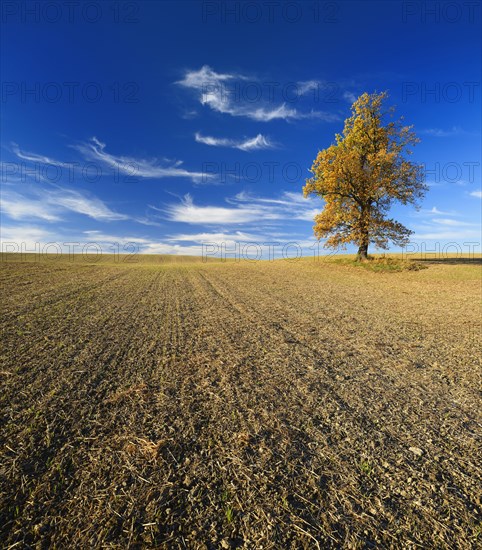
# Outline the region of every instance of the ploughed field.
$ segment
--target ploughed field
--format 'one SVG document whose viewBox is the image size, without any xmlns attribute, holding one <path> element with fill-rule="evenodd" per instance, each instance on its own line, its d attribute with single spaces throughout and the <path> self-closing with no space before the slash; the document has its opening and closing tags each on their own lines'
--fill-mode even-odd
<svg viewBox="0 0 482 550">
<path fill-rule="evenodd" d="M 470 263 L 440 262 L 420 271 L 377 273 L 327 261 L 227 262 L 169 261 L 157 256 L 146 263 L 63 261 L 3 261 L 1 272 L 2 345 L 0 375 L 0 539 L 2 547 L 33 548 L 335 548 L 405 547 L 475 548 L 482 543 L 481 488 L 481 267 Z"/>
</svg>

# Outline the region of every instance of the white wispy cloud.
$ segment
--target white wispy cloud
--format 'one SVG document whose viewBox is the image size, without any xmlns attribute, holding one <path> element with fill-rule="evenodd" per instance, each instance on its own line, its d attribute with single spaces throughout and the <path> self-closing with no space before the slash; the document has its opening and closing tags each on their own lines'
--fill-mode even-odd
<svg viewBox="0 0 482 550">
<path fill-rule="evenodd" d="M 285 192 L 281 195 L 281 198 L 267 198 L 255 197 L 247 193 L 241 192 L 236 195 L 235 199 L 227 199 L 231 202 L 237 202 L 243 205 L 263 205 L 263 210 L 271 211 L 279 219 L 289 219 L 307 221 L 313 221 L 314 216 L 320 212 L 322 203 L 321 200 L 314 198 L 305 198 L 301 193 Z M 316 209 L 312 206 L 316 204 Z"/>
<path fill-rule="evenodd" d="M 103 201 L 95 197 L 89 197 L 73 190 L 63 189 L 59 189 L 59 191 L 50 193 L 47 198 L 51 205 L 56 205 L 63 209 L 87 216 L 96 220 L 105 221 L 123 220 L 128 219 L 128 216 L 115 212 L 105 205 Z"/>
<path fill-rule="evenodd" d="M 354 103 L 357 99 L 356 95 L 354 93 L 347 91 L 346 90 L 343 94 L 343 98 L 350 103 Z"/>
<path fill-rule="evenodd" d="M 304 199 L 301 194 L 289 193 L 285 192 L 278 198 L 274 199 L 258 197 L 243 192 L 225 200 L 229 206 L 201 206 L 194 203 L 192 197 L 188 193 L 178 204 L 171 204 L 162 209 L 151 205 L 152 209 L 165 215 L 169 220 L 197 225 L 228 225 L 253 224 L 260 225 L 279 220 L 287 221 L 296 220 L 312 221 L 314 216 L 320 211 L 321 203 L 318 199 Z"/>
<path fill-rule="evenodd" d="M 28 220 L 35 219 L 53 222 L 62 220 L 65 213 L 69 212 L 84 215 L 99 221 L 108 221 L 125 220 L 129 217 L 113 211 L 102 201 L 96 197 L 83 194 L 78 191 L 63 188 L 47 189 L 43 188 L 28 187 L 21 193 L 6 189 L 2 194 L 0 205 L 1 211 L 10 218 L 14 220 Z"/>
<path fill-rule="evenodd" d="M 166 240 L 177 242 L 194 242 L 198 243 L 213 242 L 225 242 L 229 243 L 240 242 L 250 242 L 257 241 L 263 237 L 253 233 L 249 233 L 238 231 L 233 232 L 205 232 L 190 234 L 182 234 L 172 235 Z"/>
<path fill-rule="evenodd" d="M 482 192 L 481 190 L 477 190 L 470 193 L 470 196 L 478 198 L 482 198 Z"/>
<path fill-rule="evenodd" d="M 183 161 L 171 161 L 171 166 L 161 166 L 157 159 L 148 160 L 127 156 L 117 155 L 111 154 L 106 151 L 106 145 L 94 136 L 87 142 L 72 146 L 76 149 L 81 152 L 86 159 L 99 162 L 126 176 L 154 179 L 158 179 L 171 177 L 192 179 L 193 182 L 204 181 L 212 177 L 212 175 L 188 170 L 181 167 Z"/>
<path fill-rule="evenodd" d="M 253 120 L 266 122 L 279 119 L 285 120 L 317 119 L 329 122 L 339 119 L 338 115 L 322 111 L 314 110 L 303 112 L 293 107 L 288 106 L 286 102 L 274 104 L 269 97 L 260 97 L 258 101 L 252 101 L 232 89 L 239 83 L 250 81 L 260 84 L 258 79 L 235 73 L 218 73 L 205 64 L 200 70 L 186 70 L 183 77 L 177 84 L 195 92 L 201 104 L 206 106 L 219 113 L 245 117 Z M 313 80 L 303 83 L 305 94 L 313 85 Z"/>
<path fill-rule="evenodd" d="M 59 208 L 45 200 L 41 200 L 40 197 L 34 198 L 29 198 L 13 191 L 4 190 L 1 197 L 0 203 L 0 207 L 2 214 L 6 215 L 14 220 L 37 219 L 43 220 L 51 222 L 58 221 L 62 219 L 59 214 Z"/>
<path fill-rule="evenodd" d="M 455 211 L 443 211 L 434 206 L 430 209 L 422 209 L 413 216 L 419 219 L 419 222 L 411 225 L 410 227 L 414 232 L 411 239 L 416 241 L 419 240 L 438 241 L 449 240 L 463 244 L 462 239 L 473 239 L 480 240 L 482 229 L 480 226 L 480 220 L 476 219 L 472 221 L 465 219 L 459 219 L 462 215 Z"/>
<path fill-rule="evenodd" d="M 183 161 L 177 160 L 161 159 L 168 166 L 162 166 L 158 159 L 142 159 L 129 156 L 116 155 L 106 152 L 106 144 L 93 136 L 89 141 L 70 146 L 79 152 L 89 161 L 96 161 L 112 169 L 112 174 L 121 174 L 125 176 L 156 179 L 171 177 L 180 177 L 190 179 L 195 182 L 204 181 L 213 177 L 212 175 L 188 170 L 181 167 Z M 74 163 L 60 161 L 44 155 L 21 150 L 17 144 L 12 143 L 11 150 L 18 158 L 32 163 L 58 166 L 71 168 Z"/>
<path fill-rule="evenodd" d="M 2 229 L 0 237 L 0 252 L 35 252 L 41 250 L 40 247 L 49 243 L 59 241 L 59 236 L 55 233 L 40 227 L 22 224 L 20 225 L 2 224 Z"/>
<path fill-rule="evenodd" d="M 145 237 L 141 237 L 129 235 L 123 235 L 121 236 L 108 234 L 102 231 L 96 230 L 85 230 L 81 233 L 87 236 L 88 242 L 95 242 L 107 244 L 121 243 L 133 243 L 143 245 L 151 243 L 151 239 Z"/>
<path fill-rule="evenodd" d="M 475 239 L 480 245 L 481 235 L 480 230 L 460 229 L 462 230 L 438 231 L 429 231 L 425 232 L 421 231 L 416 231 L 412 237 L 411 235 L 411 240 L 424 240 L 443 241 L 441 240 L 449 241 L 453 241 L 454 243 L 463 244 L 463 241 L 467 239 Z"/>
<path fill-rule="evenodd" d="M 133 243 L 143 247 L 157 246 L 161 244 L 167 247 L 174 247 L 173 243 L 191 242 L 201 244 L 207 242 L 242 242 L 255 241 L 261 237 L 258 235 L 239 231 L 231 232 L 202 232 L 190 234 L 175 234 L 163 237 L 166 242 L 160 242 L 151 238 L 128 235 L 121 235 L 123 236 L 109 234 L 98 230 L 89 230 L 81 232 L 88 237 L 89 242 L 97 242 L 106 244 L 123 243 Z"/>
<path fill-rule="evenodd" d="M 88 254 L 112 254 L 115 249 L 121 254 L 130 254 L 130 261 L 136 261 L 136 254 L 162 254 L 199 256 L 204 255 L 221 258 L 225 257 L 251 259 L 268 259 L 284 257 L 297 257 L 301 248 L 302 255 L 312 256 L 316 240 L 303 238 L 297 240 L 294 234 L 282 235 L 262 235 L 238 231 L 232 232 L 210 232 L 174 235 L 164 240 L 129 234 L 112 234 L 97 230 L 86 230 L 79 233 L 67 235 L 45 230 L 37 226 L 5 226 L 0 243 L 0 252 L 24 252 L 51 253 L 62 252 L 67 254 L 84 252 Z M 288 248 L 282 248 L 289 242 Z M 277 237 L 284 237 L 281 241 Z"/>
<path fill-rule="evenodd" d="M 307 94 L 311 91 L 318 92 L 323 83 L 318 80 L 310 80 L 304 81 L 297 82 L 295 86 L 295 90 L 299 95 L 303 95 Z"/>
<path fill-rule="evenodd" d="M 413 211 L 408 215 L 415 217 L 431 217 L 439 215 L 444 216 L 450 216 L 459 215 L 458 212 L 441 210 L 438 207 L 434 206 L 430 209 L 422 208 L 418 210 Z"/>
<path fill-rule="evenodd" d="M 199 256 L 204 253 L 204 248 L 200 245 L 195 245 L 187 246 L 169 243 L 159 242 L 153 241 L 147 245 L 146 245 L 141 248 L 141 252 L 144 254 L 161 254 L 178 255 Z"/>
<path fill-rule="evenodd" d="M 174 242 L 165 242 L 146 237 L 141 237 L 129 234 L 110 234 L 96 230 L 87 230 L 68 235 L 63 231 L 47 230 L 37 226 L 29 226 L 22 224 L 21 226 L 15 225 L 3 225 L 0 243 L 0 252 L 32 252 L 40 254 L 61 252 L 65 254 L 75 253 L 80 254 L 88 244 L 88 252 L 96 254 L 95 249 L 104 254 L 112 254 L 115 249 L 121 254 L 163 254 L 186 255 L 200 255 L 204 252 L 201 244 L 185 245 Z M 133 261 L 135 256 L 130 257 Z"/>
<path fill-rule="evenodd" d="M 44 155 L 23 151 L 19 147 L 17 143 L 12 143 L 11 148 L 12 152 L 20 159 L 35 163 L 52 165 L 64 167 L 69 166 L 69 163 L 62 162 Z"/>
<path fill-rule="evenodd" d="M 317 198 L 305 198 L 301 193 L 283 192 L 278 198 L 265 198 L 256 196 L 245 192 L 240 192 L 233 198 L 228 198 L 227 202 L 235 205 L 240 209 L 245 209 L 257 212 L 261 216 L 257 220 L 284 220 L 288 221 L 292 220 L 313 221 L 314 216 L 320 212 L 322 207 L 322 201 Z"/>
<path fill-rule="evenodd" d="M 2 239 L 6 241 L 11 240 L 13 241 L 18 240 L 26 240 L 31 238 L 32 242 L 50 238 L 55 234 L 50 231 L 37 226 L 17 225 L 11 225 L 7 224 L 2 226 Z"/>
<path fill-rule="evenodd" d="M 150 238 L 127 235 L 114 235 L 95 230 L 83 231 L 87 241 L 97 243 L 107 253 L 112 253 L 112 245 L 119 246 L 119 253 L 148 254 L 162 254 L 185 255 L 200 255 L 204 252 L 201 244 L 193 245 L 187 245 L 177 244 L 173 242 L 165 242 Z"/>
<path fill-rule="evenodd" d="M 195 118 L 199 116 L 199 112 L 194 109 L 186 109 L 182 112 L 181 117 L 182 118 L 186 120 L 190 120 Z"/>
<path fill-rule="evenodd" d="M 234 208 L 215 206 L 199 206 L 195 205 L 191 196 L 188 193 L 181 202 L 167 207 L 167 213 L 170 220 L 192 224 L 243 224 L 253 222 L 258 219 L 261 213 L 260 209 Z"/>
<path fill-rule="evenodd" d="M 463 129 L 457 126 L 453 126 L 452 128 L 448 129 L 434 128 L 422 129 L 418 132 L 423 135 L 428 135 L 434 137 L 450 137 L 459 135 L 467 133 Z"/>
<path fill-rule="evenodd" d="M 201 89 L 205 86 L 222 82 L 230 82 L 234 80 L 249 80 L 249 78 L 237 73 L 217 73 L 207 65 L 204 65 L 197 71 L 186 70 L 182 80 L 178 81 L 178 84 L 191 88 L 197 89 Z"/>
<path fill-rule="evenodd" d="M 204 136 L 199 132 L 195 132 L 195 138 L 196 142 L 205 144 L 210 146 L 235 148 L 244 151 L 248 151 L 264 149 L 272 149 L 276 147 L 269 139 L 261 134 L 259 134 L 253 138 L 246 138 L 242 140 L 238 140 L 227 138 L 219 138 L 208 136 Z"/>
<path fill-rule="evenodd" d="M 433 223 L 446 226 L 460 227 L 461 226 L 477 226 L 477 224 L 463 221 L 446 218 L 435 218 L 434 220 L 433 218 Z"/>
</svg>

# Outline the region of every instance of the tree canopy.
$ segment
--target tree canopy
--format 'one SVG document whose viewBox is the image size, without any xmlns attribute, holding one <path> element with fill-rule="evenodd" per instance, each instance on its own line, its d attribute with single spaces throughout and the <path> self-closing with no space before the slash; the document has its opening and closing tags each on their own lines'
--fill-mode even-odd
<svg viewBox="0 0 482 550">
<path fill-rule="evenodd" d="M 327 238 L 324 246 L 330 248 L 345 247 L 349 242 L 358 245 L 358 259 L 367 259 L 368 245 L 373 244 L 378 248 L 387 249 L 390 242 L 402 246 L 406 245 L 412 232 L 399 222 L 387 217 L 393 202 L 418 206 L 427 189 L 424 180 L 423 167 L 409 161 L 408 156 L 412 154 L 411 147 L 420 141 L 412 130 L 413 126 L 403 125 L 403 116 L 398 120 L 393 120 L 394 107 L 385 110 L 384 105 L 388 96 L 387 92 L 370 94 L 364 93 L 352 105 L 352 116 L 345 120 L 343 134 L 336 134 L 336 143 L 318 153 L 311 169 L 313 176 L 307 180 L 303 190 L 305 196 L 316 194 L 325 200 L 324 210 L 315 217 L 314 233 L 319 238 Z"/>
</svg>

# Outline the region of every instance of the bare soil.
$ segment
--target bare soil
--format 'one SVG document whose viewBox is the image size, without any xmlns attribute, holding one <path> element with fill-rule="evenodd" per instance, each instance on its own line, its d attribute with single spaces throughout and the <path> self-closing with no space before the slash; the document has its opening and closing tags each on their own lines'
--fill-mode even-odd
<svg viewBox="0 0 482 550">
<path fill-rule="evenodd" d="M 10 261 L 1 263 L 2 346 L 0 372 L 0 541 L 5 548 L 248 548 L 257 549 L 340 548 L 478 548 L 482 544 L 481 269 L 477 264 L 429 263 L 428 270 L 380 273 L 325 261 L 229 262 L 154 262 L 133 264 L 54 261 Z"/>
</svg>

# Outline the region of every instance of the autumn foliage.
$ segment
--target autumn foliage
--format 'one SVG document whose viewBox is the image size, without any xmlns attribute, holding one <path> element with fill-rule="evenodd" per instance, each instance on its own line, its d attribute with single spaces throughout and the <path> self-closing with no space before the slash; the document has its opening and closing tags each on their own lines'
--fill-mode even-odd
<svg viewBox="0 0 482 550">
<path fill-rule="evenodd" d="M 345 121 L 343 134 L 336 134 L 336 143 L 318 153 L 311 169 L 313 176 L 307 180 L 303 189 L 305 197 L 314 193 L 325 200 L 324 210 L 315 217 L 314 233 L 319 238 L 326 238 L 325 247 L 336 248 L 352 243 L 358 246 L 358 259 L 366 259 L 369 244 L 374 244 L 377 248 L 387 249 L 390 242 L 403 246 L 407 244 L 412 231 L 388 216 L 390 208 L 394 202 L 417 205 L 427 189 L 425 184 L 422 166 L 410 162 L 407 157 L 412 153 L 410 147 L 419 141 L 411 127 L 403 125 L 403 117 L 397 121 L 392 120 L 394 108 L 384 109 L 387 92 L 370 94 L 364 93 L 352 104 L 352 116 Z"/>
</svg>

